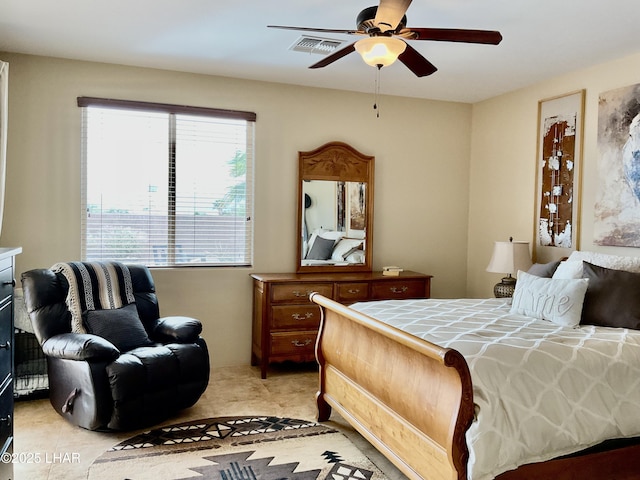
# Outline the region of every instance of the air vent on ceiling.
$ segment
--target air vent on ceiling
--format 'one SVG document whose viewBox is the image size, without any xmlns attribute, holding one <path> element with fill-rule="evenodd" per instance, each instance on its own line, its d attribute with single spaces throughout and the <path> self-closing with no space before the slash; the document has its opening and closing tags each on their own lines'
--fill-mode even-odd
<svg viewBox="0 0 640 480">
<path fill-rule="evenodd" d="M 308 53 L 316 53 L 325 55 L 334 52 L 343 42 L 339 40 L 315 37 L 302 36 L 291 45 L 290 50 Z"/>
</svg>

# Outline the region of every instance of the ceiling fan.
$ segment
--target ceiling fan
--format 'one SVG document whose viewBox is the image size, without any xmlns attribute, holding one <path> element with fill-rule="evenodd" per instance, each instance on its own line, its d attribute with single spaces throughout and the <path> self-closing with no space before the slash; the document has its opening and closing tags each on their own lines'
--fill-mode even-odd
<svg viewBox="0 0 640 480">
<path fill-rule="evenodd" d="M 437 71 L 436 67 L 404 40 L 424 40 L 498 45 L 503 38 L 498 31 L 436 28 L 407 28 L 405 14 L 412 0 L 380 0 L 379 5 L 366 8 L 360 12 L 356 20 L 357 30 L 350 30 L 268 25 L 269 28 L 328 33 L 335 33 L 367 36 L 365 38 L 352 43 L 341 49 L 336 51 L 309 67 L 313 69 L 324 67 L 357 50 L 365 62 L 380 69 L 391 64 L 398 59 L 418 77 L 430 75 Z"/>
</svg>

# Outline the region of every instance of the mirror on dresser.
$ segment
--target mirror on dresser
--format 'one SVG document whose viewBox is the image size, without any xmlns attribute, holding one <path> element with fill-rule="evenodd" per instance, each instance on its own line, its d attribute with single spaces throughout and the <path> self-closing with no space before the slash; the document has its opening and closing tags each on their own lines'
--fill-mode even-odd
<svg viewBox="0 0 640 480">
<path fill-rule="evenodd" d="M 299 153 L 298 205 L 297 226 L 297 272 L 359 272 L 372 271 L 373 216 L 374 157 L 362 154 L 347 144 L 340 142 L 331 142 L 311 151 Z"/>
</svg>

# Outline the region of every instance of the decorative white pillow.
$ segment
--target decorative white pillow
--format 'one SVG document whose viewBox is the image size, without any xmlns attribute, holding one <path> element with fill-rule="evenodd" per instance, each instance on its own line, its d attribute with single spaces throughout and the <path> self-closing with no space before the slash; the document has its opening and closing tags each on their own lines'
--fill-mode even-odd
<svg viewBox="0 0 640 480">
<path fill-rule="evenodd" d="M 620 256 L 587 251 L 574 251 L 565 262 L 561 262 L 553 276 L 554 279 L 560 279 L 581 278 L 583 275 L 583 261 L 606 268 L 618 270 L 622 270 L 635 273 L 640 273 L 640 257 Z"/>
<path fill-rule="evenodd" d="M 320 231 L 319 236 L 326 239 L 330 239 L 336 241 L 340 240 L 345 234 L 345 232 L 328 230 L 324 230 Z"/>
<path fill-rule="evenodd" d="M 538 277 L 519 270 L 516 285 L 512 300 L 511 313 L 520 314 L 550 321 L 558 325 L 574 327 L 580 323 L 584 299 L 588 284 L 588 280 L 583 278 L 575 279 L 559 279 Z"/>
<path fill-rule="evenodd" d="M 622 256 L 585 251 L 573 251 L 568 260 L 569 261 L 585 261 L 592 264 L 606 268 L 627 271 L 636 273 L 640 273 L 640 257 L 634 256 Z"/>
<path fill-rule="evenodd" d="M 560 263 L 560 264 L 554 273 L 551 279 L 577 279 L 582 278 L 582 260 L 578 261 L 571 261 L 567 260 Z"/>
<path fill-rule="evenodd" d="M 349 254 L 353 253 L 353 250 L 361 246 L 363 242 L 361 239 L 352 239 L 342 238 L 335 246 L 331 258 L 337 261 L 344 261 Z"/>
<path fill-rule="evenodd" d="M 360 250 L 356 250 L 356 251 L 346 256 L 345 255 L 345 259 L 348 263 L 353 264 L 364 264 L 365 262 L 365 256 L 364 251 Z"/>
</svg>

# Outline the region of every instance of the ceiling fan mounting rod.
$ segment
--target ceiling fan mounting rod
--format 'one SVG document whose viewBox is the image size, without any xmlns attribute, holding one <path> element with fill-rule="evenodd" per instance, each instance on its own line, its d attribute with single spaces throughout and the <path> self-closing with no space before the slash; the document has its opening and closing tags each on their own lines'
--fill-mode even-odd
<svg viewBox="0 0 640 480">
<path fill-rule="evenodd" d="M 394 33 L 387 31 L 388 32 L 383 32 L 376 28 L 377 29 L 371 29 L 366 32 L 370 37 L 392 37 Z"/>
<path fill-rule="evenodd" d="M 378 9 L 378 6 L 373 6 L 364 9 L 357 15 L 356 24 L 357 29 L 366 33 L 369 34 L 373 31 L 386 34 L 391 35 L 403 28 L 406 24 L 406 16 L 403 16 L 398 25 L 393 25 L 388 22 L 384 21 L 375 22 Z"/>
</svg>

